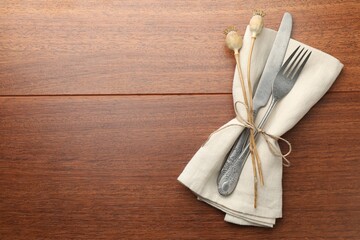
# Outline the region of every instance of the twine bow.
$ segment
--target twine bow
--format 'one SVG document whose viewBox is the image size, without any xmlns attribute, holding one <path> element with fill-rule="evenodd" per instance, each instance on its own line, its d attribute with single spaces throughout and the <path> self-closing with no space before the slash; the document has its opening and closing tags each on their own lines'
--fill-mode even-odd
<svg viewBox="0 0 360 240">
<path fill-rule="evenodd" d="M 277 136 L 268 133 L 264 130 L 255 126 L 255 125 L 250 123 L 241 116 L 238 112 L 236 105 L 240 104 L 244 105 L 244 103 L 237 101 L 234 105 L 235 112 L 236 114 L 236 118 L 239 123 L 234 123 L 223 126 L 212 132 L 202 146 L 202 147 L 206 145 L 209 141 L 212 136 L 217 133 L 230 127 L 236 126 L 237 127 L 244 127 L 250 129 L 252 129 L 263 137 L 266 142 L 268 147 L 269 147 L 271 153 L 278 157 L 281 157 L 283 161 L 283 166 L 287 167 L 291 167 L 291 162 L 287 159 L 287 155 L 288 157 L 292 151 L 292 146 L 290 142 L 284 138 Z M 280 150 L 282 149 L 278 149 L 276 145 L 271 142 L 270 139 L 277 141 L 283 141 L 287 146 L 288 144 L 288 150 L 285 154 Z"/>
<path fill-rule="evenodd" d="M 239 101 L 236 101 L 234 105 L 235 112 L 236 116 L 237 121 L 238 120 L 239 124 L 235 124 L 233 125 L 242 126 L 246 128 L 251 129 L 256 133 L 259 133 L 263 137 L 267 144 L 272 154 L 283 159 L 283 165 L 287 167 L 289 167 L 291 164 L 289 160 L 285 157 L 289 156 L 292 150 L 292 146 L 290 142 L 284 138 L 277 136 L 268 133 L 264 130 L 255 126 L 255 123 L 252 123 L 244 119 L 239 113 L 237 108 L 237 104 L 241 104 L 245 106 L 246 109 L 248 107 L 243 103 Z M 278 150 L 276 146 L 269 140 L 272 139 L 276 141 L 282 141 L 288 145 L 288 150 L 284 155 L 280 149 Z M 256 156 L 258 157 L 260 161 L 260 159 L 259 155 Z"/>
</svg>

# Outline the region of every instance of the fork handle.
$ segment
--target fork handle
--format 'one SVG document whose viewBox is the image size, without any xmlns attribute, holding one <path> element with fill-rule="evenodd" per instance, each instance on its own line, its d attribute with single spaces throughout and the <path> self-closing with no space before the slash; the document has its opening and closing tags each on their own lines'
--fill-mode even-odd
<svg viewBox="0 0 360 240">
<path fill-rule="evenodd" d="M 250 154 L 250 145 L 248 142 L 246 146 L 240 155 L 218 180 L 218 190 L 221 195 L 226 196 L 230 195 L 234 190 L 237 185 L 243 168 Z M 272 97 L 270 105 L 258 126 L 258 128 L 262 128 L 263 127 L 275 106 L 277 102 L 277 100 L 273 98 Z M 258 133 L 256 130 L 255 134 L 255 138 L 257 137 Z"/>
</svg>

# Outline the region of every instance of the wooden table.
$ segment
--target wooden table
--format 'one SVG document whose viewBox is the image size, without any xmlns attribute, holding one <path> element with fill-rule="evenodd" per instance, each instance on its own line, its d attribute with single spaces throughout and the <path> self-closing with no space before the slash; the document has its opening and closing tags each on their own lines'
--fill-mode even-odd
<svg viewBox="0 0 360 240">
<path fill-rule="evenodd" d="M 360 120 L 359 1 L 315 1 L 233 1 L 148 0 L 98 1 L 94 0 L 34 1 L 2 0 L 0 6 L 0 239 L 269 239 L 360 239 L 360 159 L 359 128 Z M 224 44 L 223 28 L 234 24 L 243 32 L 255 7 L 266 10 L 266 27 L 276 29 L 285 10 L 291 12 L 294 19 L 293 38 L 329 53 L 342 61 L 346 65 L 333 87 L 296 127 L 285 135 L 294 147 L 291 157 L 292 167 L 285 170 L 283 182 L 284 194 L 283 219 L 279 220 L 274 229 L 243 227 L 224 222 L 222 212 L 196 200 L 195 196 L 175 179 L 211 132 L 233 117 L 231 89 L 234 61 Z"/>
</svg>

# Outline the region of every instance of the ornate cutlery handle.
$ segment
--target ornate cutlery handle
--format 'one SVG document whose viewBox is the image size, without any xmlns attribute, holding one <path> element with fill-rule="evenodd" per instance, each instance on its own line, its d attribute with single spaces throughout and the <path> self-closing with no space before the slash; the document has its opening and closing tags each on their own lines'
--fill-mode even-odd
<svg viewBox="0 0 360 240">
<path fill-rule="evenodd" d="M 247 143 L 250 132 L 249 129 L 245 128 L 238 138 L 236 140 L 234 144 L 228 154 L 226 155 L 224 163 L 220 171 L 217 181 L 219 184 L 219 182 L 222 177 L 232 165 L 240 155 L 242 152 L 244 148 L 246 143 Z"/>
<path fill-rule="evenodd" d="M 248 141 L 246 146 L 239 157 L 235 159 L 235 160 L 228 168 L 218 180 L 218 190 L 221 195 L 226 196 L 230 195 L 234 190 L 237 184 L 243 168 L 247 159 L 250 154 L 250 143 L 249 145 Z M 261 121 L 258 126 L 258 128 L 262 128 L 264 124 L 265 124 L 273 109 L 277 102 L 273 97 L 271 101 L 270 105 Z M 259 132 L 255 132 L 255 138 L 257 137 L 258 133 Z"/>
</svg>

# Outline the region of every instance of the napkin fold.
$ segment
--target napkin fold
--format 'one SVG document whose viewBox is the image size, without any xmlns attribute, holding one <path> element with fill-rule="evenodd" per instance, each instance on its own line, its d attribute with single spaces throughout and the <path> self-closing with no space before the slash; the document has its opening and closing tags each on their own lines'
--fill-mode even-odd
<svg viewBox="0 0 360 240">
<path fill-rule="evenodd" d="M 252 164 L 250 156 L 246 162 L 236 188 L 230 196 L 223 196 L 218 193 L 217 186 L 217 178 L 225 158 L 237 138 L 244 128 L 240 125 L 234 126 L 239 123 L 236 117 L 221 127 L 222 129 L 212 134 L 205 144 L 197 151 L 178 178 L 180 182 L 194 192 L 198 199 L 226 213 L 224 220 L 235 224 L 265 227 L 273 227 L 277 218 L 282 218 L 282 159 L 271 152 L 265 140 L 260 135 L 257 139 L 257 147 L 261 160 L 265 185 L 258 187 L 257 209 L 253 205 L 254 197 Z M 276 106 L 263 129 L 268 133 L 279 137 L 292 128 L 329 89 L 343 68 L 343 64 L 335 58 L 321 51 L 294 40 L 290 39 L 285 59 L 300 45 L 312 50 L 312 54 L 309 59 L 291 92 L 282 99 Z M 251 78 L 254 89 L 262 73 L 268 57 L 276 35 L 276 31 L 264 28 L 255 42 L 252 58 L 251 69 Z M 251 36 L 248 26 L 245 33 L 242 50 L 240 52 L 241 65 L 246 83 L 247 57 L 249 52 Z M 244 102 L 238 74 L 236 68 L 233 83 L 233 97 L 234 103 L 238 101 Z M 241 104 L 237 104 L 237 109 L 240 115 L 246 119 L 246 111 Z M 260 122 L 269 104 L 259 111 L 256 122 Z M 279 146 L 275 140 L 271 140 L 278 150 Z"/>
</svg>

